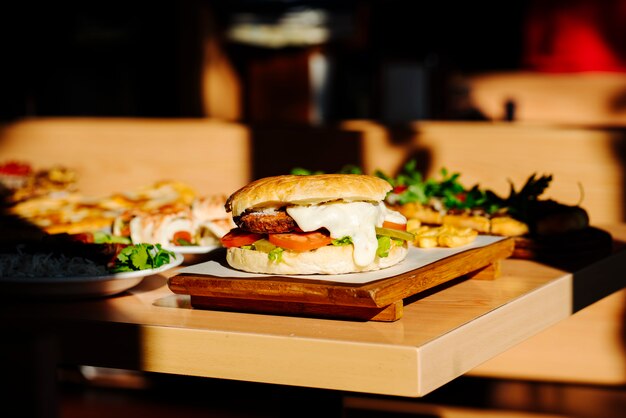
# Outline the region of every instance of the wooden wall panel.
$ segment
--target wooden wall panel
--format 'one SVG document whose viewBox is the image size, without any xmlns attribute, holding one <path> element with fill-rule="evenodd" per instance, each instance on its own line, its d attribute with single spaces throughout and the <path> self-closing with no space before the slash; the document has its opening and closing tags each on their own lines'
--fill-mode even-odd
<svg viewBox="0 0 626 418">
<path fill-rule="evenodd" d="M 251 175 L 251 150 L 249 130 L 241 125 L 204 119 L 175 120 L 156 119 L 56 118 L 27 120 L 4 126 L 0 129 L 0 156 L 3 161 L 15 159 L 32 163 L 35 168 L 48 168 L 55 165 L 61 165 L 77 170 L 79 190 L 88 195 L 98 196 L 116 192 L 133 190 L 160 180 L 178 180 L 190 184 L 201 194 L 230 193 L 249 182 Z"/>
</svg>

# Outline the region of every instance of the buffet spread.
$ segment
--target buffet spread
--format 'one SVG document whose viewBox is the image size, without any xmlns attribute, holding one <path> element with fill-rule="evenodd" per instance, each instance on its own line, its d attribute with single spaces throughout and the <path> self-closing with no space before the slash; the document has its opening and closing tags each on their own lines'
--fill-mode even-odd
<svg viewBox="0 0 626 418">
<path fill-rule="evenodd" d="M 386 321 L 400 320 L 404 301 L 426 290 L 469 277 L 497 279 L 500 260 L 510 257 L 558 262 L 569 259 L 573 253 L 582 258 L 599 258 L 611 252 L 611 235 L 590 225 L 587 213 L 581 205 L 567 205 L 542 197 L 553 176 L 532 174 L 521 188 L 511 184 L 509 196 L 500 196 L 478 185 L 464 186 L 459 174 L 442 169 L 437 177 L 425 178 L 412 160 L 393 176 L 379 171 L 365 175 L 357 168 L 329 174 L 296 169 L 291 174 L 256 180 L 229 195 L 200 195 L 188 185 L 176 180 L 160 180 L 141 188 L 95 198 L 75 188 L 78 173 L 67 167 L 36 169 L 25 163 L 11 161 L 0 166 L 5 212 L 15 226 L 3 240 L 3 253 L 0 262 L 0 282 L 30 281 L 76 277 L 108 277 L 119 273 L 142 270 L 149 274 L 180 265 L 182 254 L 207 253 L 204 263 L 188 265 L 167 281 L 171 292 L 190 296 L 191 304 L 196 308 Z M 72 268 L 64 272 L 63 264 L 72 262 Z"/>
</svg>

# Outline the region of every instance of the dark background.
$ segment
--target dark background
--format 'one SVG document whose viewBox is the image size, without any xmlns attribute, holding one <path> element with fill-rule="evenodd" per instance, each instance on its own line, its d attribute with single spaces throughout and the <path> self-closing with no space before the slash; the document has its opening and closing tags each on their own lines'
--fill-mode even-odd
<svg viewBox="0 0 626 418">
<path fill-rule="evenodd" d="M 334 1 L 190 1 L 139 2 L 114 0 L 66 4 L 27 1 L 1 6 L 3 23 L 0 27 L 0 118 L 4 121 L 33 116 L 203 117 L 199 97 L 199 68 L 202 51 L 200 34 L 208 24 L 218 39 L 234 13 L 245 11 L 258 14 L 275 14 L 290 8 L 308 6 L 323 8 L 350 20 L 354 24 L 348 35 L 334 39 L 324 47 L 336 64 L 332 90 L 333 106 L 329 112 L 331 120 L 381 117 L 381 73 L 388 62 L 404 62 L 425 68 L 432 89 L 429 94 L 432 118 L 447 118 L 442 102 L 447 94 L 446 81 L 451 74 L 521 68 L 522 28 L 526 5 L 523 0 L 501 1 Z M 251 61 L 265 54 L 289 54 L 291 50 L 268 51 L 226 43 L 224 47 L 243 74 Z M 209 23 L 200 11 L 209 9 L 211 19 Z"/>
</svg>

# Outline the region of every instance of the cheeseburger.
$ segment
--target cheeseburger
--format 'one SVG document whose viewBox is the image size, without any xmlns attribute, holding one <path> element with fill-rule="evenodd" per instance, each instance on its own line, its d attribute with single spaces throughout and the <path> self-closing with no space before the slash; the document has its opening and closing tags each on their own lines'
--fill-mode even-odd
<svg viewBox="0 0 626 418">
<path fill-rule="evenodd" d="M 227 200 L 225 206 L 227 212 L 231 212 L 236 226 L 220 240 L 227 249 L 227 261 L 233 268 L 250 272 L 277 274 L 338 274 L 382 269 L 397 264 L 405 258 L 413 235 L 406 231 L 406 218 L 398 212 L 388 209 L 383 200 L 392 187 L 387 181 L 373 176 L 352 174 L 323 174 L 310 176 L 290 175 L 263 178 L 253 182 L 232 194 Z"/>
</svg>

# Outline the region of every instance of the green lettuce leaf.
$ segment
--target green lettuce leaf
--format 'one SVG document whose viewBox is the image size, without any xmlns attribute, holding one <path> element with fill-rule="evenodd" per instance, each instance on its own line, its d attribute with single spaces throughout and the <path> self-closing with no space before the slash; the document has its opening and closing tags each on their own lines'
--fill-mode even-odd
<svg viewBox="0 0 626 418">
<path fill-rule="evenodd" d="M 341 246 L 348 245 L 352 244 L 352 240 L 351 237 L 347 236 L 345 236 L 345 237 L 337 239 L 333 239 L 331 243 L 332 245 L 337 246 Z"/>
<path fill-rule="evenodd" d="M 275 248 L 270 251 L 269 250 L 268 256 L 269 260 L 278 263 L 282 261 L 282 257 L 284 250 L 283 248 L 279 247 L 275 247 Z"/>
<path fill-rule="evenodd" d="M 379 236 L 377 237 L 378 245 L 376 255 L 381 258 L 384 258 L 388 256 L 391 248 L 391 238 L 388 236 Z"/>
</svg>

